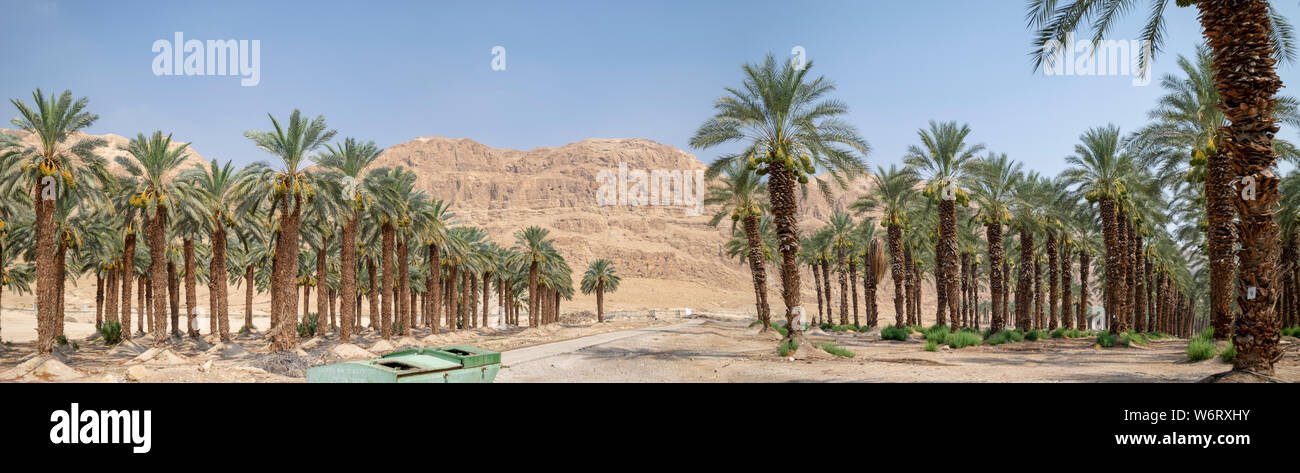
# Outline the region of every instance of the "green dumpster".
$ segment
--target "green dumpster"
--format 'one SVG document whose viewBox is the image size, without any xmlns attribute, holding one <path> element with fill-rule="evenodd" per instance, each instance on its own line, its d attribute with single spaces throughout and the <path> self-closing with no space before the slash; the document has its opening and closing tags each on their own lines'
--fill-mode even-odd
<svg viewBox="0 0 1300 473">
<path fill-rule="evenodd" d="M 500 369 L 500 353 L 476 347 L 461 345 L 441 347 L 426 347 L 397 351 L 375 359 L 339 363 L 314 367 L 307 370 L 306 376 L 308 383 L 491 383 Z"/>
</svg>

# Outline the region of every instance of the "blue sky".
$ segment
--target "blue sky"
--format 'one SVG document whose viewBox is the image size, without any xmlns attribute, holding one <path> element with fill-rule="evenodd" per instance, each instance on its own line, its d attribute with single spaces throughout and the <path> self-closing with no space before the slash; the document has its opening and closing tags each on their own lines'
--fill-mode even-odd
<svg viewBox="0 0 1300 473">
<path fill-rule="evenodd" d="M 1057 173 L 1083 130 L 1112 122 L 1129 131 L 1142 125 L 1160 90 L 1157 83 L 1135 88 L 1128 77 L 1048 77 L 1033 71 L 1029 61 L 1030 41 L 1021 0 L 951 0 L 806 2 L 729 1 L 461 2 L 192 2 L 0 0 L 4 73 L 0 75 L 0 96 L 28 101 L 33 88 L 85 95 L 100 119 L 89 132 L 127 135 L 160 129 L 192 144 L 205 157 L 245 163 L 269 158 L 241 135 L 245 130 L 269 128 L 268 112 L 282 118 L 296 107 L 311 115 L 323 114 L 339 133 L 390 146 L 420 136 L 465 137 L 502 149 L 557 146 L 587 138 L 647 138 L 687 150 L 707 162 L 724 150 L 691 150 L 687 142 L 725 86 L 739 85 L 741 63 L 758 61 L 769 52 L 785 58 L 796 44 L 805 47 L 817 73 L 838 84 L 837 97 L 851 106 L 850 120 L 873 146 L 869 165 L 896 163 L 929 119 L 970 123 L 973 139 L 1047 174 Z M 241 87 L 237 77 L 154 76 L 154 40 L 170 40 L 178 30 L 188 39 L 255 39 L 261 41 L 261 80 L 256 87 Z M 1173 71 L 1177 54 L 1191 54 L 1201 38 L 1194 9 L 1170 7 L 1166 48 L 1154 67 L 1155 77 Z M 1112 38 L 1135 39 L 1145 11 L 1134 11 Z M 505 46 L 507 70 L 492 71 L 492 47 Z M 1300 5 L 1278 2 L 1285 15 L 1300 20 Z M 1286 84 L 1300 79 L 1292 65 L 1280 71 Z M 1283 130 L 1282 138 L 1296 139 L 1295 130 Z"/>
</svg>

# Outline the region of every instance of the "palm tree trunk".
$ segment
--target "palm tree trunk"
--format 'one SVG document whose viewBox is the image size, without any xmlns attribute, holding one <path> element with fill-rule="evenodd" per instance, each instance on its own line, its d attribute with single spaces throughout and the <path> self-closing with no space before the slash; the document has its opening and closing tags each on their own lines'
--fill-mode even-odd
<svg viewBox="0 0 1300 473">
<path fill-rule="evenodd" d="M 166 243 L 165 237 L 166 223 L 166 209 L 157 208 L 149 226 L 149 251 L 151 258 L 150 274 L 151 288 L 150 298 L 152 305 L 151 313 L 153 317 L 150 328 L 154 334 L 156 346 L 162 346 L 167 340 L 167 316 L 168 264 L 165 257 Z"/>
<path fill-rule="evenodd" d="M 794 323 L 796 314 L 795 308 L 802 310 L 800 301 L 801 291 L 800 277 L 797 259 L 799 247 L 797 212 L 796 178 L 791 169 L 787 169 L 782 165 L 778 164 L 770 167 L 769 180 L 769 197 L 778 239 L 778 248 L 781 254 L 781 264 L 780 268 L 783 300 L 786 308 L 786 317 L 788 332 L 787 338 L 802 341 L 803 337 L 799 326 Z"/>
<path fill-rule="evenodd" d="M 244 331 L 251 332 L 253 329 L 253 289 L 258 283 L 253 280 L 253 265 L 250 264 L 244 271 Z"/>
<path fill-rule="evenodd" d="M 396 241 L 398 264 L 396 270 L 398 279 L 396 305 L 400 314 L 397 318 L 402 326 L 402 335 L 409 336 L 412 325 L 412 309 L 410 301 L 409 258 L 409 247 L 405 238 L 401 238 Z"/>
<path fill-rule="evenodd" d="M 1091 261 L 1091 254 L 1083 249 L 1079 249 L 1079 255 L 1080 293 L 1076 318 L 1081 330 L 1089 330 L 1090 328 L 1087 324 L 1087 319 L 1089 307 L 1089 273 Z"/>
<path fill-rule="evenodd" d="M 830 276 L 830 272 L 829 261 L 823 260 L 820 264 L 821 272 L 826 304 L 826 319 L 823 323 L 834 323 L 833 296 L 831 283 L 829 278 Z"/>
<path fill-rule="evenodd" d="M 380 307 L 379 296 L 380 289 L 377 278 L 377 263 L 374 257 L 367 257 L 368 286 L 368 314 L 369 329 L 374 330 L 380 330 L 382 316 Z"/>
<path fill-rule="evenodd" d="M 482 327 L 488 327 L 489 310 L 491 290 L 491 272 L 485 272 L 482 277 L 482 282 L 483 286 L 482 291 Z"/>
<path fill-rule="evenodd" d="M 761 331 L 767 331 L 770 326 L 770 310 L 767 303 L 766 272 L 763 259 L 761 235 L 759 229 L 759 217 L 748 213 L 743 222 L 747 245 L 747 256 L 755 291 L 757 316 L 762 325 Z"/>
<path fill-rule="evenodd" d="M 210 317 L 216 318 L 219 341 L 226 342 L 230 341 L 230 335 L 228 289 L 229 279 L 227 275 L 227 242 L 223 219 L 219 217 L 214 217 L 214 229 L 211 235 L 212 249 L 212 256 L 209 269 Z"/>
<path fill-rule="evenodd" d="M 1103 196 L 1099 201 L 1105 251 L 1105 302 L 1104 306 L 1108 330 L 1113 334 L 1119 333 L 1117 312 L 1120 305 L 1120 296 L 1123 292 L 1121 273 L 1122 269 L 1119 230 L 1119 224 L 1116 214 L 1116 204 L 1114 200 Z"/>
<path fill-rule="evenodd" d="M 431 299 L 426 317 L 426 321 L 432 328 L 432 333 L 439 333 L 439 316 L 441 308 L 442 290 L 440 251 L 432 242 L 428 247 L 429 271 L 429 275 L 426 279 L 426 294 L 431 294 Z"/>
<path fill-rule="evenodd" d="M 324 337 L 326 333 L 326 323 L 330 306 L 329 303 L 327 285 L 327 250 L 329 247 L 329 237 L 322 237 L 322 247 L 316 251 L 316 263 L 317 297 L 316 310 L 318 319 L 317 328 L 315 335 Z"/>
<path fill-rule="evenodd" d="M 1046 313 L 1044 303 L 1044 299 L 1045 291 L 1043 286 L 1042 269 L 1042 264 L 1035 258 L 1033 264 L 1034 268 L 1033 279 L 1034 288 L 1035 322 L 1034 328 L 1040 330 L 1046 326 Z"/>
<path fill-rule="evenodd" d="M 271 351 L 276 352 L 291 349 L 296 345 L 296 332 L 297 304 L 295 279 L 297 274 L 299 251 L 299 224 L 302 203 L 293 192 L 287 192 L 281 200 L 281 231 L 276 239 L 275 264 L 273 264 L 272 292 L 272 319 L 276 321 L 271 336 Z M 289 187 L 293 188 L 291 181 Z"/>
<path fill-rule="evenodd" d="M 535 260 L 530 262 L 529 269 L 529 279 L 528 284 L 529 296 L 529 309 L 530 327 L 539 327 L 538 318 L 538 310 L 539 306 L 538 301 L 539 294 L 537 285 L 538 269 L 538 264 Z"/>
<path fill-rule="evenodd" d="M 817 298 L 818 315 L 814 322 L 814 324 L 818 325 L 822 323 L 824 317 L 825 309 L 823 303 L 824 299 L 820 271 L 818 263 L 814 262 L 811 265 L 811 271 L 814 277 L 814 281 L 815 291 Z"/>
<path fill-rule="evenodd" d="M 857 266 L 855 260 L 849 260 L 848 265 L 848 269 L 849 273 L 848 278 L 848 283 L 851 290 L 851 296 L 853 312 L 853 326 L 860 326 L 859 321 L 859 299 L 857 281 Z"/>
<path fill-rule="evenodd" d="M 1071 308 L 1073 303 L 1072 292 L 1072 261 L 1069 241 L 1067 236 L 1061 245 L 1060 260 L 1060 284 L 1061 288 L 1060 309 L 1062 327 L 1068 330 L 1074 329 L 1075 326 Z"/>
<path fill-rule="evenodd" d="M 1280 356 L 1277 346 L 1279 335 L 1275 303 L 1278 296 L 1276 270 L 1278 263 L 1280 238 L 1279 227 L 1274 217 L 1279 196 L 1275 154 L 1272 144 L 1273 136 L 1280 129 L 1272 115 L 1277 102 L 1274 95 L 1283 85 L 1276 73 L 1273 46 L 1270 37 L 1269 1 L 1261 0 L 1203 0 L 1197 4 L 1203 29 L 1213 54 L 1215 84 L 1220 96 L 1218 107 L 1231 123 L 1216 130 L 1234 175 L 1243 177 L 1236 186 L 1243 194 L 1227 200 L 1226 195 L 1213 195 L 1215 205 L 1227 201 L 1235 205 L 1239 219 L 1237 227 L 1241 250 L 1237 253 L 1240 263 L 1237 279 L 1237 303 L 1240 313 L 1230 329 L 1238 355 L 1233 360 L 1234 369 L 1269 375 L 1273 374 L 1273 364 Z M 1232 246 L 1232 241 L 1216 241 L 1219 235 L 1209 241 Z M 1255 191 L 1253 197 L 1245 194 L 1250 190 Z"/>
<path fill-rule="evenodd" d="M 1005 323 L 1003 310 L 1006 302 L 1004 298 L 1004 275 L 1001 263 L 1004 259 L 1002 236 L 1002 225 L 997 223 L 986 225 L 986 238 L 988 246 L 989 269 L 990 267 L 989 279 L 991 306 L 990 333 L 996 333 L 1002 330 Z"/>
<path fill-rule="evenodd" d="M 905 292 L 904 260 L 901 239 L 901 226 L 891 224 L 887 229 L 888 245 L 890 253 L 891 267 L 891 277 L 893 281 L 894 291 L 895 327 L 900 328 L 904 325 L 905 310 L 904 306 Z"/>
<path fill-rule="evenodd" d="M 192 337 L 198 337 L 197 324 L 194 319 L 197 311 L 197 278 L 195 274 L 194 238 L 184 238 L 183 242 L 184 276 L 186 311 L 186 334 Z M 215 317 L 209 316 L 213 326 L 211 332 L 215 334 Z"/>
<path fill-rule="evenodd" d="M 386 222 L 382 225 L 381 236 L 381 260 L 382 264 L 381 275 L 381 307 L 380 324 L 381 336 L 386 339 L 391 336 L 391 327 L 396 304 L 396 288 L 394 284 L 393 252 L 395 251 L 395 230 L 391 223 Z"/>
<path fill-rule="evenodd" d="M 342 239 L 340 245 L 341 254 L 340 279 L 340 292 L 342 303 L 339 309 L 340 323 L 340 343 L 349 343 L 351 338 L 354 325 L 359 317 L 359 303 L 353 305 L 352 301 L 358 296 L 357 288 L 358 284 L 356 242 L 358 211 L 354 208 L 344 225 L 342 231 Z"/>
<path fill-rule="evenodd" d="M 940 202 L 939 209 L 940 229 L 940 251 L 941 257 L 937 257 L 939 265 L 936 275 L 937 287 L 937 292 L 942 294 L 940 298 L 941 304 L 946 301 L 948 305 L 947 313 L 955 319 L 958 315 L 959 307 L 958 262 L 955 205 L 955 200 L 944 199 Z M 947 325 L 941 308 L 939 313 L 938 325 Z"/>
<path fill-rule="evenodd" d="M 847 257 L 844 248 L 836 248 L 837 258 L 836 270 L 838 277 L 840 295 L 840 299 L 839 312 L 840 310 L 839 325 L 848 325 L 848 275 L 846 272 L 846 265 Z"/>
<path fill-rule="evenodd" d="M 457 277 L 458 267 L 454 264 L 449 265 L 448 280 L 449 288 L 447 292 L 448 297 L 447 314 L 446 319 L 449 331 L 456 331 L 459 327 L 459 313 L 457 309 L 458 296 L 457 295 L 457 285 L 458 281 Z M 535 324 L 536 312 L 530 312 L 530 322 Z M 534 298 L 537 292 L 530 292 L 530 298 Z M 530 310 L 532 305 L 530 301 Z"/>
<path fill-rule="evenodd" d="M 119 300 L 118 296 L 119 290 L 118 286 L 121 272 L 117 262 L 114 262 L 109 272 L 109 276 L 106 286 L 105 321 L 120 321 L 119 317 L 118 306 Z"/>
<path fill-rule="evenodd" d="M 55 258 L 55 224 L 54 219 L 55 201 L 42 198 L 40 184 L 33 184 L 33 199 L 35 210 L 34 230 L 36 242 L 36 275 L 37 349 L 39 353 L 51 353 L 54 347 L 57 334 L 56 323 L 57 289 L 59 284 Z"/>
<path fill-rule="evenodd" d="M 1020 231 L 1020 247 L 1021 251 L 1019 269 L 1019 277 L 1015 295 L 1016 315 L 1016 328 L 1027 331 L 1033 328 L 1032 314 L 1031 310 L 1033 301 L 1032 296 L 1032 291 L 1034 260 L 1034 241 L 1032 232 L 1023 228 Z"/>
<path fill-rule="evenodd" d="M 969 293 L 970 289 L 969 278 L 970 257 L 969 253 L 962 253 L 960 256 L 959 274 L 960 284 L 960 318 L 954 318 L 953 328 L 957 328 L 970 326 L 970 319 L 969 314 L 970 308 L 969 299 L 970 301 Z"/>
<path fill-rule="evenodd" d="M 1140 333 L 1149 331 L 1149 326 L 1147 322 L 1147 297 L 1146 272 L 1146 262 L 1144 258 L 1143 241 L 1141 234 L 1135 234 L 1135 248 L 1134 281 L 1135 285 L 1134 310 L 1135 330 Z"/>
<path fill-rule="evenodd" d="M 1057 311 L 1059 294 L 1060 295 L 1058 286 L 1059 278 L 1058 245 L 1056 231 L 1048 229 L 1045 250 L 1048 256 L 1048 295 L 1049 321 L 1048 330 L 1053 331 L 1057 329 L 1058 315 Z"/>
</svg>

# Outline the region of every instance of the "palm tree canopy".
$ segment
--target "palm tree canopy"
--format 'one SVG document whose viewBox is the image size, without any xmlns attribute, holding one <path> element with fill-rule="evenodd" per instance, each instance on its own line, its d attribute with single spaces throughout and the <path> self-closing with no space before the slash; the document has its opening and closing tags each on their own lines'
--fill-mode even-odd
<svg viewBox="0 0 1300 473">
<path fill-rule="evenodd" d="M 600 288 L 605 292 L 616 292 L 621 279 L 616 273 L 613 263 L 605 259 L 598 259 L 590 263 L 581 281 L 581 290 L 583 294 L 590 294 Z"/>
</svg>

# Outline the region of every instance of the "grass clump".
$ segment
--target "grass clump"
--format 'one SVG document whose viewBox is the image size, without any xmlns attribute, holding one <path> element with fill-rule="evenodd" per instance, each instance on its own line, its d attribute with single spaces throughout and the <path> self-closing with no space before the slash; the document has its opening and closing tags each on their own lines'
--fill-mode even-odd
<svg viewBox="0 0 1300 473">
<path fill-rule="evenodd" d="M 1281 335 L 1295 337 L 1300 338 L 1300 326 L 1293 326 L 1291 327 L 1285 328 L 1281 330 Z"/>
<path fill-rule="evenodd" d="M 1019 342 L 1025 338 L 1023 334 L 1019 329 L 1007 330 L 1005 329 L 989 336 L 985 341 L 986 344 L 994 346 L 1006 343 Z"/>
<path fill-rule="evenodd" d="M 780 324 L 772 324 L 770 327 L 780 333 L 783 338 L 789 336 L 789 332 L 788 328 L 784 325 Z"/>
<path fill-rule="evenodd" d="M 1024 333 L 1023 339 L 1026 341 L 1036 341 L 1040 339 L 1044 339 L 1049 337 L 1050 335 L 1047 331 L 1039 329 L 1035 329 L 1028 332 Z"/>
<path fill-rule="evenodd" d="M 780 356 L 784 357 L 788 356 L 797 350 L 799 346 L 799 342 L 794 339 L 788 339 L 780 344 L 778 347 L 778 351 Z"/>
<path fill-rule="evenodd" d="M 120 321 L 109 320 L 102 324 L 99 330 L 101 337 L 107 345 L 116 345 L 122 341 L 122 326 Z"/>
<path fill-rule="evenodd" d="M 1215 347 L 1213 342 L 1208 338 L 1202 338 L 1198 336 L 1189 342 L 1186 352 L 1188 361 L 1196 362 L 1205 360 L 1211 358 L 1215 355 Z"/>
<path fill-rule="evenodd" d="M 937 351 L 938 347 L 938 342 L 934 340 L 928 340 L 925 345 L 924 350 L 929 352 L 933 352 Z"/>
<path fill-rule="evenodd" d="M 818 343 L 817 346 L 827 352 L 838 357 L 851 358 L 855 357 L 855 353 L 851 351 L 835 345 L 829 342 Z"/>
<path fill-rule="evenodd" d="M 1097 335 L 1097 344 L 1102 347 L 1112 347 L 1119 345 L 1127 346 L 1129 343 L 1129 339 L 1127 338 L 1127 334 L 1116 335 L 1108 332 L 1102 332 Z"/>
<path fill-rule="evenodd" d="M 882 340 L 890 340 L 905 341 L 909 333 L 906 329 L 900 328 L 893 326 L 886 326 L 881 331 L 881 336 Z"/>
<path fill-rule="evenodd" d="M 1120 335 L 1120 343 L 1127 346 L 1132 344 L 1143 345 L 1149 345 L 1150 339 L 1145 335 L 1141 333 L 1138 333 L 1132 330 L 1128 330 Z"/>
<path fill-rule="evenodd" d="M 296 327 L 297 335 L 300 338 L 308 338 L 316 335 L 318 324 L 318 317 L 316 313 L 313 312 L 308 314 L 307 323 L 299 322 Z"/>
<path fill-rule="evenodd" d="M 1227 363 L 1231 363 L 1235 357 L 1237 353 L 1235 349 L 1235 345 L 1230 341 L 1229 341 L 1226 348 L 1220 353 L 1220 357 L 1223 362 Z"/>
<path fill-rule="evenodd" d="M 965 331 L 961 331 L 949 335 L 945 338 L 944 342 L 952 348 L 957 349 L 973 346 L 980 345 L 983 341 L 979 335 L 975 333 Z"/>
<path fill-rule="evenodd" d="M 923 332 L 923 337 L 927 340 L 932 340 L 938 343 L 944 343 L 946 338 L 952 333 L 948 326 L 935 326 L 930 327 Z"/>
</svg>

